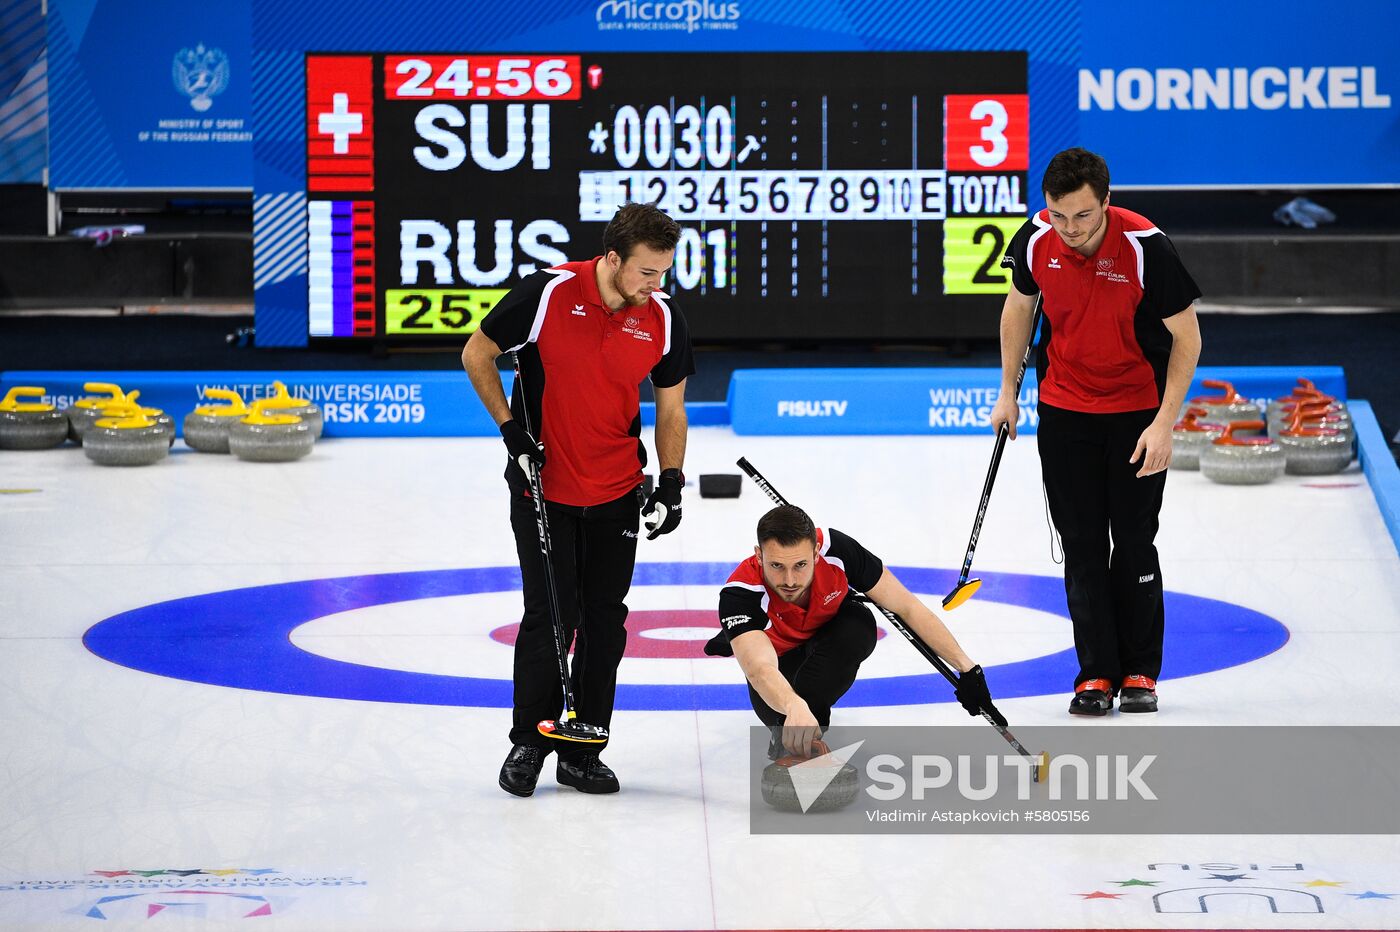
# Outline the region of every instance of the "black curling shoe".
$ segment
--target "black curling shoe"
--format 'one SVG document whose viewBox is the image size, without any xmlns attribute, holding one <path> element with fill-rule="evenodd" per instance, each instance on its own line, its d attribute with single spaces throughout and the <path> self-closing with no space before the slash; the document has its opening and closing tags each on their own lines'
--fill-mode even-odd
<svg viewBox="0 0 1400 932">
<path fill-rule="evenodd" d="M 520 797 L 529 797 L 534 792 L 543 763 L 548 751 L 538 746 L 521 744 L 513 746 L 502 766 L 498 782 L 501 788 L 507 792 Z"/>
<path fill-rule="evenodd" d="M 1100 716 L 1107 715 L 1113 706 L 1112 684 L 1106 679 L 1093 679 L 1082 682 L 1076 686 L 1075 694 L 1069 707 L 1069 713 L 1077 715 Z"/>
<path fill-rule="evenodd" d="M 596 753 L 586 753 L 565 759 L 561 756 L 557 765 L 556 778 L 558 783 L 575 788 L 584 793 L 602 794 L 619 792 L 620 786 L 616 775 L 607 765 L 603 764 Z"/>
</svg>

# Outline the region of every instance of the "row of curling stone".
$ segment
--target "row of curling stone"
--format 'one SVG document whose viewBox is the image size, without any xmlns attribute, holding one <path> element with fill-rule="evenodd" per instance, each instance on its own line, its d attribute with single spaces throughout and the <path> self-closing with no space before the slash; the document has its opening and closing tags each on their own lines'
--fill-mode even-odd
<svg viewBox="0 0 1400 932">
<path fill-rule="evenodd" d="M 31 450 L 54 448 L 71 439 L 81 443 L 88 458 L 99 464 L 119 466 L 150 465 L 165 458 L 175 439 L 173 419 L 163 411 L 138 404 L 139 391 L 124 393 L 120 387 L 109 383 L 85 383 L 84 390 L 98 394 L 82 397 L 63 411 L 42 401 L 47 389 L 37 386 L 14 386 L 0 403 L 0 449 Z M 213 388 L 207 394 L 228 404 L 200 406 L 184 420 L 186 444 L 201 452 L 230 453 L 247 461 L 286 462 L 306 456 L 323 430 L 323 417 L 317 405 L 292 397 L 282 382 L 275 382 L 273 395 L 247 407 L 237 393 Z"/>
<path fill-rule="evenodd" d="M 117 420 L 141 417 L 151 420 L 163 438 L 167 451 L 174 441 L 173 420 L 161 410 L 138 404 L 139 390 L 126 394 L 117 387 L 102 383 L 88 383 L 86 389 L 104 391 L 85 406 L 75 410 L 76 406 L 61 410 L 42 400 L 48 390 L 39 386 L 14 386 L 0 403 L 0 449 L 23 450 L 49 449 L 61 445 L 70 438 L 82 444 L 90 430 L 102 420 Z"/>
<path fill-rule="evenodd" d="M 1354 447 L 1355 431 L 1350 414 L 1343 402 L 1318 390 L 1310 380 L 1299 378 L 1297 386 L 1290 395 L 1273 400 L 1268 407 L 1267 414 L 1268 430 L 1271 436 L 1291 427 L 1297 415 L 1301 413 L 1301 419 L 1307 426 L 1335 431 L 1343 435 Z"/>
<path fill-rule="evenodd" d="M 309 454 L 322 433 L 324 420 L 320 409 L 312 403 L 291 396 L 281 381 L 274 383 L 274 395 L 258 400 L 249 408 L 237 392 L 210 388 L 205 394 L 227 403 L 199 406 L 187 416 L 183 425 L 186 444 L 201 452 L 232 455 L 241 459 L 260 462 L 288 462 Z"/>
<path fill-rule="evenodd" d="M 210 388 L 205 395 L 227 403 L 199 406 L 187 416 L 183 425 L 185 442 L 194 449 L 207 453 L 230 453 L 242 459 L 269 462 L 288 461 L 306 455 L 322 434 L 324 420 L 320 409 L 314 404 L 291 396 L 282 382 L 274 382 L 275 395 L 256 401 L 250 409 L 237 392 Z"/>
<path fill-rule="evenodd" d="M 1210 480 L 1227 484 L 1263 484 L 1286 472 L 1295 475 L 1324 475 L 1343 471 L 1353 457 L 1354 433 L 1344 404 L 1317 391 L 1311 383 L 1300 378 L 1300 387 L 1290 396 L 1276 400 L 1269 406 L 1269 420 L 1242 420 L 1223 424 L 1202 420 L 1210 416 L 1205 407 L 1191 407 L 1173 430 L 1173 468 L 1181 470 L 1200 469 Z M 1258 433 L 1267 428 L 1267 437 Z"/>
</svg>

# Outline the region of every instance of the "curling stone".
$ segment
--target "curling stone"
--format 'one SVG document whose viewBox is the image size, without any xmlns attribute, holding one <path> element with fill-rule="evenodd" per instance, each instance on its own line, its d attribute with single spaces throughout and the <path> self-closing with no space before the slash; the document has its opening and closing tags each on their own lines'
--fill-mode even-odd
<svg viewBox="0 0 1400 932">
<path fill-rule="evenodd" d="M 1275 435 L 1274 439 L 1284 451 L 1287 473 L 1293 475 L 1324 475 L 1337 473 L 1345 469 L 1352 459 L 1352 439 L 1342 431 L 1328 427 L 1314 427 L 1305 425 L 1305 407 L 1300 405 L 1295 410 L 1291 423 Z"/>
<path fill-rule="evenodd" d="M 273 414 L 268 412 L 265 398 L 252 405 L 252 412 L 234 423 L 229 429 L 228 440 L 230 452 L 240 459 L 258 462 L 288 462 L 307 456 L 316 441 L 310 424 L 296 415 L 281 413 Z"/>
<path fill-rule="evenodd" d="M 1311 380 L 1299 377 L 1296 385 L 1289 395 L 1281 396 L 1270 401 L 1265 413 L 1266 419 L 1271 423 L 1276 419 L 1283 418 L 1282 406 L 1296 404 L 1300 399 L 1305 400 L 1309 398 L 1323 395 Z"/>
<path fill-rule="evenodd" d="M 126 394 L 123 401 L 104 405 L 100 409 L 103 417 L 123 417 L 144 416 L 154 421 L 166 434 L 169 446 L 173 446 L 175 435 L 173 418 L 161 409 L 140 405 L 138 400 L 141 391 L 135 390 Z"/>
<path fill-rule="evenodd" d="M 1296 413 L 1301 412 L 1306 426 L 1325 427 L 1338 430 L 1351 436 L 1355 433 L 1349 413 L 1341 403 L 1326 395 L 1302 397 L 1290 404 L 1281 405 L 1276 417 L 1269 421 L 1269 432 L 1271 436 L 1290 426 Z"/>
<path fill-rule="evenodd" d="M 826 756 L 831 752 L 823 742 L 818 741 L 813 744 L 818 754 L 811 758 L 792 756 L 783 757 L 769 764 L 762 773 L 760 787 L 762 798 L 767 804 L 780 811 L 815 813 L 839 810 L 850 804 L 857 796 L 860 784 L 858 769 L 849 763 Z M 798 786 L 811 791 L 799 794 Z M 804 810 L 803 801 L 808 803 Z"/>
<path fill-rule="evenodd" d="M 259 400 L 268 412 L 283 415 L 293 415 L 299 417 L 311 427 L 314 439 L 318 439 L 322 436 L 323 426 L 323 415 L 318 406 L 304 399 L 291 396 L 285 384 L 280 381 L 273 381 L 275 395 Z"/>
<path fill-rule="evenodd" d="M 15 386 L 10 389 L 0 403 L 0 449 L 19 450 L 48 449 L 60 445 L 67 439 L 70 423 L 66 415 L 53 405 L 41 401 L 47 390 L 34 386 Z M 22 401 L 26 397 L 34 400 Z"/>
<path fill-rule="evenodd" d="M 742 476 L 738 474 L 701 474 L 699 478 L 699 493 L 702 498 L 739 498 L 742 488 Z"/>
<path fill-rule="evenodd" d="M 110 383 L 86 382 L 83 387 L 86 392 L 103 393 L 81 397 L 64 410 L 70 421 L 68 438 L 81 444 L 83 434 L 87 427 L 103 416 L 102 408 L 108 405 L 119 403 L 125 400 L 125 393 L 118 385 Z"/>
<path fill-rule="evenodd" d="M 83 449 L 86 456 L 95 463 L 107 466 L 140 466 L 153 464 L 167 457 L 170 449 L 169 428 L 156 420 L 138 413 L 125 416 L 100 418 L 84 432 Z"/>
<path fill-rule="evenodd" d="M 1225 429 L 1224 433 L 1201 451 L 1199 462 L 1201 472 L 1209 479 L 1217 483 L 1242 485 L 1267 483 L 1283 474 L 1286 465 L 1283 450 L 1279 444 L 1266 437 L 1256 436 L 1238 437 L 1233 435 L 1238 431 L 1257 431 L 1265 426 L 1263 420 L 1231 422 Z"/>
<path fill-rule="evenodd" d="M 649 498 L 653 492 L 655 487 L 655 477 L 649 474 L 644 474 L 641 486 L 641 494 L 644 500 Z"/>
<path fill-rule="evenodd" d="M 233 424 L 251 412 L 237 392 L 212 388 L 205 391 L 208 397 L 227 401 L 227 404 L 198 406 L 183 421 L 183 437 L 186 444 L 192 448 L 201 452 L 229 454 L 229 432 Z"/>
<path fill-rule="evenodd" d="M 1220 395 L 1196 397 L 1190 400 L 1189 407 L 1205 408 L 1207 418 L 1210 422 L 1223 424 L 1258 420 L 1262 413 L 1258 406 L 1246 400 L 1235 391 L 1232 384 L 1226 381 L 1206 380 L 1202 384 L 1207 388 L 1220 390 Z"/>
<path fill-rule="evenodd" d="M 1199 421 L 1198 418 L 1205 416 L 1205 409 L 1192 407 L 1188 409 L 1183 419 L 1174 426 L 1172 436 L 1172 456 L 1170 468 L 1176 470 L 1198 470 L 1201 450 L 1224 433 L 1224 427 L 1218 424 Z"/>
</svg>

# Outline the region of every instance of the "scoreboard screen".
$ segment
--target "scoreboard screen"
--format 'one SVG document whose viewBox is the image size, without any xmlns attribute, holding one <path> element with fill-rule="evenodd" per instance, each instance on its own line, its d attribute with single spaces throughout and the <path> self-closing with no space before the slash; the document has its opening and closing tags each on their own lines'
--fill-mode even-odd
<svg viewBox="0 0 1400 932">
<path fill-rule="evenodd" d="M 709 53 L 484 54 L 466 53 L 307 54 L 306 61 L 309 335 L 377 339 L 466 338 L 508 290 L 536 269 L 600 254 L 604 224 L 627 201 L 657 202 L 683 229 L 665 288 L 677 298 L 697 339 L 917 338 L 995 333 L 997 304 L 977 295 L 1004 294 L 1009 281 L 997 261 L 1027 212 L 1028 114 L 1025 53 Z"/>
</svg>

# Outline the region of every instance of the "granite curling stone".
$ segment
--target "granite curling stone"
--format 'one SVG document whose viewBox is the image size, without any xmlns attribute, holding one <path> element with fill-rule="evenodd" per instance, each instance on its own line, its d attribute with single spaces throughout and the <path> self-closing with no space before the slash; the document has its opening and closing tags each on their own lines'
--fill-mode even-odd
<svg viewBox="0 0 1400 932">
<path fill-rule="evenodd" d="M 142 414 L 134 414 L 125 416 L 100 418 L 85 431 L 83 442 L 84 455 L 95 463 L 106 466 L 141 466 L 153 464 L 167 457 L 170 449 L 169 429 L 155 420 Z"/>
<path fill-rule="evenodd" d="M 168 446 L 173 446 L 175 438 L 174 418 L 161 409 L 140 405 L 138 401 L 140 390 L 128 392 L 121 402 L 109 403 L 101 408 L 103 417 L 126 417 L 143 416 L 153 421 L 166 434 Z"/>
<path fill-rule="evenodd" d="M 85 392 L 100 393 L 81 397 L 64 410 L 70 421 L 68 438 L 81 444 L 83 434 L 90 425 L 103 416 L 102 409 L 106 406 L 123 402 L 126 396 L 122 389 L 116 384 L 96 382 L 85 382 L 83 386 Z"/>
<path fill-rule="evenodd" d="M 250 414 L 234 423 L 228 431 L 229 451 L 239 459 L 257 462 L 289 462 L 303 457 L 310 453 L 316 440 L 310 424 L 296 415 L 268 412 L 264 399 L 255 403 Z"/>
<path fill-rule="evenodd" d="M 17 450 L 35 450 L 52 448 L 64 443 L 68 436 L 70 423 L 65 413 L 57 410 L 55 406 L 41 401 L 47 391 L 42 387 L 32 386 L 16 386 L 9 389 L 0 405 L 0 449 Z M 22 401 L 30 397 L 33 401 Z"/>
<path fill-rule="evenodd" d="M 818 754 L 811 758 L 787 756 L 767 765 L 762 773 L 760 787 L 762 799 L 778 811 L 815 813 L 839 810 L 850 804 L 857 796 L 860 786 L 858 769 L 847 762 L 828 756 L 830 752 L 824 743 L 819 741 L 814 746 Z"/>
<path fill-rule="evenodd" d="M 1205 409 L 1192 407 L 1188 409 L 1185 416 L 1173 427 L 1171 469 L 1191 471 L 1198 470 L 1201 450 L 1224 433 L 1223 425 L 1198 420 L 1206 414 Z"/>
<path fill-rule="evenodd" d="M 1301 412 L 1304 426 L 1334 429 L 1347 435 L 1349 439 L 1354 439 L 1354 429 L 1350 415 L 1345 406 L 1329 396 L 1321 395 L 1313 397 L 1301 398 L 1291 404 L 1285 404 L 1281 406 L 1276 416 L 1268 421 L 1268 431 L 1271 437 L 1289 427 L 1297 414 Z"/>
<path fill-rule="evenodd" d="M 1206 388 L 1219 390 L 1220 394 L 1215 396 L 1203 396 L 1191 399 L 1189 403 L 1190 407 L 1203 408 L 1209 421 L 1222 424 L 1258 420 L 1262 414 L 1260 407 L 1245 399 L 1237 393 L 1231 382 L 1207 379 L 1202 383 Z"/>
<path fill-rule="evenodd" d="M 1320 397 L 1330 397 L 1319 391 L 1311 380 L 1299 376 L 1296 387 L 1287 395 L 1281 396 L 1270 401 L 1266 409 L 1265 416 L 1269 422 L 1282 418 L 1286 421 L 1282 409 L 1284 405 L 1292 406 L 1301 400 L 1306 401 L 1311 398 Z"/>
<path fill-rule="evenodd" d="M 248 415 L 250 410 L 236 391 L 212 388 L 205 391 L 207 397 L 225 401 L 227 404 L 213 404 L 196 407 L 183 421 L 183 438 L 187 446 L 200 452 L 222 454 L 229 454 L 229 433 L 234 423 Z"/>
<path fill-rule="evenodd" d="M 1303 406 L 1298 406 L 1290 425 L 1277 433 L 1274 439 L 1283 450 L 1286 463 L 1286 472 L 1291 475 L 1326 475 L 1338 473 L 1348 466 L 1352 458 L 1352 439 L 1342 431 L 1328 427 L 1307 426 L 1304 422 L 1305 412 Z"/>
<path fill-rule="evenodd" d="M 1226 427 L 1225 432 L 1202 450 L 1199 463 L 1201 472 L 1212 481 L 1223 484 L 1242 485 L 1265 484 L 1283 474 L 1286 464 L 1282 447 L 1271 439 L 1260 436 L 1234 437 L 1235 431 L 1256 431 L 1265 427 L 1262 420 L 1233 422 Z"/>
<path fill-rule="evenodd" d="M 323 414 L 318 406 L 304 399 L 291 396 L 287 387 L 282 381 L 274 381 L 274 395 L 258 400 L 271 413 L 297 416 L 309 425 L 313 433 L 314 439 L 320 439 L 323 431 Z"/>
</svg>

